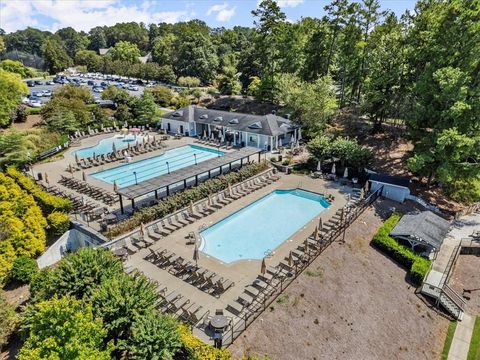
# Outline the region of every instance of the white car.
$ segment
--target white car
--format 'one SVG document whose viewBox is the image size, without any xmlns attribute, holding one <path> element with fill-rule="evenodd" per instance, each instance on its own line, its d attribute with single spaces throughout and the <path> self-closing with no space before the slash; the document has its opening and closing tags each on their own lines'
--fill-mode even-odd
<svg viewBox="0 0 480 360">
<path fill-rule="evenodd" d="M 29 104 L 31 107 L 36 108 L 40 108 L 44 105 L 39 101 L 30 101 Z"/>
</svg>

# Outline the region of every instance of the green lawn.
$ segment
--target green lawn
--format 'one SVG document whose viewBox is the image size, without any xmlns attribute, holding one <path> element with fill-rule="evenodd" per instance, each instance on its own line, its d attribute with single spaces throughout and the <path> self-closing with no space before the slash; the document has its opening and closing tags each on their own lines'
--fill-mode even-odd
<svg viewBox="0 0 480 360">
<path fill-rule="evenodd" d="M 476 318 L 476 319 L 471 339 L 470 344 L 467 360 L 476 360 L 480 359 L 480 316 Z"/>
<path fill-rule="evenodd" d="M 450 349 L 454 334 L 456 329 L 457 323 L 456 321 L 451 321 L 447 330 L 447 335 L 444 344 L 443 350 L 441 355 L 440 360 L 445 360 L 448 358 L 448 354 Z"/>
</svg>

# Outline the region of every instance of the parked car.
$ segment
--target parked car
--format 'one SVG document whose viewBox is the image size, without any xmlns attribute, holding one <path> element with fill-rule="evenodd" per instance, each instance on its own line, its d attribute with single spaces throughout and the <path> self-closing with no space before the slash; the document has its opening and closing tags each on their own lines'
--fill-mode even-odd
<svg viewBox="0 0 480 360">
<path fill-rule="evenodd" d="M 41 81 L 37 80 L 33 81 L 35 82 L 35 85 L 43 85 L 43 83 Z"/>
<path fill-rule="evenodd" d="M 103 88 L 101 87 L 96 86 L 94 87 L 93 88 L 93 92 L 98 93 L 99 93 L 103 92 Z"/>
<path fill-rule="evenodd" d="M 34 87 L 35 86 L 35 82 L 30 80 L 31 81 L 28 81 L 26 82 L 28 87 Z"/>
<path fill-rule="evenodd" d="M 95 82 L 92 80 L 88 80 L 87 83 L 87 85 L 91 86 L 95 86 Z"/>
<path fill-rule="evenodd" d="M 54 81 L 50 80 L 51 81 L 47 81 L 46 84 L 47 85 L 53 85 L 56 83 Z"/>
<path fill-rule="evenodd" d="M 45 97 L 51 97 L 52 95 L 52 91 L 50 90 L 45 90 L 42 92 L 42 96 Z"/>
<path fill-rule="evenodd" d="M 129 90 L 134 91 L 138 91 L 139 89 L 139 87 L 135 85 L 130 85 L 128 88 Z"/>
</svg>

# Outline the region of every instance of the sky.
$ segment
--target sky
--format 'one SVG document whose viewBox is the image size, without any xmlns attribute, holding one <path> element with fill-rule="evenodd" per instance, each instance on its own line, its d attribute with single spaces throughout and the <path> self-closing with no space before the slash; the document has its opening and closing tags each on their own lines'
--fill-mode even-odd
<svg viewBox="0 0 480 360">
<path fill-rule="evenodd" d="M 95 26 L 112 25 L 119 22 L 142 22 L 146 24 L 164 22 L 172 23 L 194 19 L 204 20 L 210 27 L 223 27 L 230 28 L 237 25 L 246 26 L 252 26 L 254 21 L 250 11 L 256 8 L 259 0 L 122 0 L 0 0 L 0 27 L 9 33 L 29 26 L 53 32 L 61 28 L 70 26 L 78 30 L 87 31 Z M 320 17 L 324 15 L 323 7 L 328 4 L 330 0 L 276 0 L 289 21 L 295 21 L 303 17 Z M 399 17 L 405 10 L 414 8 L 416 0 L 379 0 L 382 10 L 393 10 Z"/>
</svg>

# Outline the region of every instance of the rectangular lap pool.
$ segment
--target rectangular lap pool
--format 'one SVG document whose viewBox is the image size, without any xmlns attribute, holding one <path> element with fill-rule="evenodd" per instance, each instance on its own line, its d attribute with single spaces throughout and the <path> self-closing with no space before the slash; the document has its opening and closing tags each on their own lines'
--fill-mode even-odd
<svg viewBox="0 0 480 360">
<path fill-rule="evenodd" d="M 115 181 L 119 188 L 132 185 L 167 173 L 208 160 L 219 156 L 223 156 L 224 152 L 217 150 L 194 145 L 187 145 L 166 151 L 164 154 L 135 162 L 119 166 L 92 174 L 93 177 L 111 184 Z"/>
<path fill-rule="evenodd" d="M 255 259 L 259 260 L 263 258 L 324 210 L 330 206 L 322 195 L 311 192 L 296 189 L 294 190 L 277 190 L 256 201 L 206 229 L 200 233 L 202 240 L 201 250 L 205 253 L 227 263 L 245 259 Z"/>
</svg>

